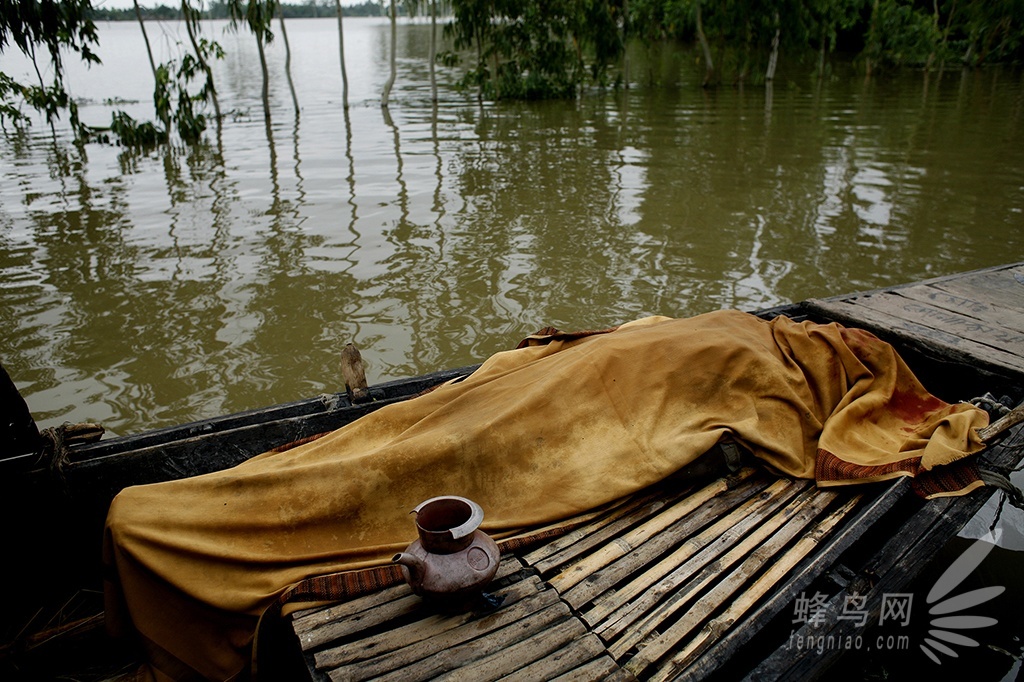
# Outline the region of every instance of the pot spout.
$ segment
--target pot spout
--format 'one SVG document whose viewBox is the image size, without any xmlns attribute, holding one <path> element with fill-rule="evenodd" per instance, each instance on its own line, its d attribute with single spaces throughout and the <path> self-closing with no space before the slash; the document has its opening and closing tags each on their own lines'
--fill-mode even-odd
<svg viewBox="0 0 1024 682">
<path fill-rule="evenodd" d="M 409 583 L 415 589 L 422 584 L 426 567 L 424 563 L 419 557 L 407 552 L 396 553 L 392 558 L 392 562 L 404 566 L 407 570 L 409 574 Z"/>
</svg>

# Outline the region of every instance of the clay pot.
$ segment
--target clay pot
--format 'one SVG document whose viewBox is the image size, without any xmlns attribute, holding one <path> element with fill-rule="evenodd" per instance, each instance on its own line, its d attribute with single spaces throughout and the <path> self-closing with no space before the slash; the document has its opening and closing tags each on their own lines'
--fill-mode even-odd
<svg viewBox="0 0 1024 682">
<path fill-rule="evenodd" d="M 394 555 L 393 562 L 400 564 L 407 581 L 415 593 L 425 596 L 464 595 L 481 591 L 494 576 L 498 568 L 500 553 L 496 543 L 478 528 L 483 520 L 483 510 L 478 504 L 465 498 L 454 496 L 442 496 L 426 500 L 414 509 L 419 537 L 404 552 Z"/>
</svg>

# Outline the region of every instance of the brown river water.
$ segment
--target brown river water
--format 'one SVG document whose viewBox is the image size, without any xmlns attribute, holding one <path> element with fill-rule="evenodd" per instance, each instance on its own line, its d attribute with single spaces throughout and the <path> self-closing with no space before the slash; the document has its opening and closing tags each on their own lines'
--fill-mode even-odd
<svg viewBox="0 0 1024 682">
<path fill-rule="evenodd" d="M 345 20 L 351 108 L 344 108 L 334 19 L 288 22 L 298 115 L 288 88 L 281 36 L 269 47 L 271 118 L 263 117 L 260 70 L 252 36 L 223 32 L 223 23 L 203 27 L 228 53 L 214 68 L 225 122 L 202 145 L 136 154 L 111 144 L 71 145 L 66 129 L 37 123 L 26 134 L 0 136 L 0 357 L 42 426 L 95 420 L 121 435 L 340 390 L 340 348 L 355 340 L 368 362 L 370 383 L 475 363 L 545 325 L 569 329 L 604 327 L 651 314 L 686 316 L 726 307 L 752 309 L 1024 260 L 1024 72 L 1008 69 L 891 74 L 868 80 L 844 68 L 820 82 L 801 64 L 784 64 L 774 85 L 700 89 L 692 53 L 672 49 L 634 52 L 631 89 L 587 92 L 578 102 L 490 103 L 453 88 L 458 72 L 439 68 L 440 102 L 431 104 L 426 60 L 429 25 L 400 26 L 397 80 L 387 114 L 378 106 L 387 71 L 388 25 L 379 19 Z M 132 23 L 100 24 L 100 68 L 70 64 L 69 82 L 87 124 L 108 125 L 113 108 L 152 120 L 152 80 L 139 27 Z M 157 60 L 174 56 L 186 35 L 178 24 L 148 24 Z M 0 69 L 20 76 L 28 66 L 15 55 L 5 55 Z M 1019 656 L 1019 622 L 1008 647 Z"/>
</svg>

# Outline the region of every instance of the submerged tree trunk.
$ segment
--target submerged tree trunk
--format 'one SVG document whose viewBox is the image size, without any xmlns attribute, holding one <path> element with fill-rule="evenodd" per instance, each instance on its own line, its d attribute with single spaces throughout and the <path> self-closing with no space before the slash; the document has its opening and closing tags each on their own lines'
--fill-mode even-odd
<svg viewBox="0 0 1024 682">
<path fill-rule="evenodd" d="M 879 10 L 879 0 L 874 0 L 871 15 L 868 32 L 867 44 L 865 48 L 867 55 L 865 66 L 865 75 L 870 78 L 872 74 L 874 65 L 874 58 L 880 51 L 880 42 L 877 25 Z"/>
<path fill-rule="evenodd" d="M 295 111 L 298 113 L 300 109 L 290 69 L 291 59 L 290 46 L 286 30 L 283 12 L 282 5 L 278 3 L 278 16 L 283 40 L 285 48 L 285 65 L 286 77 L 288 82 Z"/>
<path fill-rule="evenodd" d="M 256 37 L 259 58 L 261 66 L 263 80 L 262 85 L 262 99 L 265 115 L 265 119 L 270 120 L 269 89 L 269 74 L 265 54 L 264 39 L 261 33 L 257 32 Z"/>
<path fill-rule="evenodd" d="M 343 106 L 347 109 L 349 105 L 349 85 L 346 68 L 344 48 L 343 13 L 340 0 L 335 0 L 338 25 L 339 41 L 339 50 L 342 80 L 343 84 Z"/>
<path fill-rule="evenodd" d="M 167 101 L 166 90 L 160 78 L 156 64 L 152 54 L 151 45 L 147 34 L 139 5 L 137 0 L 133 0 L 136 17 L 139 23 L 141 29 L 145 44 L 149 61 L 154 79 L 154 104 L 157 115 L 163 123 L 166 132 L 170 135 L 170 103 Z"/>
<path fill-rule="evenodd" d="M 627 46 L 628 36 L 628 28 L 629 6 L 628 0 L 623 0 L 622 11 L 623 16 L 622 33 L 622 47 L 623 51 L 622 66 L 622 77 L 624 88 L 629 90 L 630 78 L 629 59 Z"/>
<path fill-rule="evenodd" d="M 818 79 L 820 80 L 824 78 L 824 74 L 827 50 L 827 31 L 823 28 L 822 30 L 818 64 Z"/>
<path fill-rule="evenodd" d="M 772 47 L 766 71 L 765 78 L 766 82 L 770 82 L 774 80 L 778 58 L 781 29 L 779 11 L 775 11 L 773 16 L 775 27 L 775 32 L 771 43 Z"/>
<path fill-rule="evenodd" d="M 702 48 L 706 67 L 704 80 L 702 86 L 707 87 L 711 84 L 714 78 L 714 65 L 709 45 L 703 27 L 701 9 L 701 4 L 699 1 L 695 3 L 696 19 L 696 27 L 698 38 Z"/>
<path fill-rule="evenodd" d="M 390 5 L 390 70 L 389 77 L 384 86 L 381 106 L 387 109 L 389 101 L 390 93 L 396 78 L 396 44 L 397 32 L 396 23 L 397 19 L 396 14 L 396 4 L 395 0 L 391 0 Z"/>
<path fill-rule="evenodd" d="M 217 124 L 220 125 L 221 119 L 221 113 L 212 71 L 206 58 L 205 52 L 201 50 L 195 34 L 195 25 L 198 20 L 198 15 L 190 6 L 188 0 L 182 0 L 181 7 L 185 20 L 187 32 L 193 49 L 206 77 L 206 88 L 214 108 Z"/>
<path fill-rule="evenodd" d="M 438 101 L 435 67 L 436 59 L 436 40 L 437 18 L 437 0 L 431 0 L 430 6 L 431 10 L 431 29 L 429 47 L 429 75 L 431 91 L 431 98 L 434 103 Z"/>
</svg>

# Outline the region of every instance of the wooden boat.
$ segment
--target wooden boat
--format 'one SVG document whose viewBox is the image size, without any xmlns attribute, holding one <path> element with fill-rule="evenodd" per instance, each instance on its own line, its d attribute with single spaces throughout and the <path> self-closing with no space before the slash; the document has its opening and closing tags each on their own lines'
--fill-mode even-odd
<svg viewBox="0 0 1024 682">
<path fill-rule="evenodd" d="M 598 514 L 567 535 L 506 554 L 493 589 L 506 598 L 496 613 L 437 614 L 401 585 L 391 586 L 341 604 L 296 613 L 278 632 L 271 665 L 285 667 L 289 680 L 301 670 L 314 679 L 423 678 L 469 675 L 478 680 L 508 675 L 522 679 L 670 679 L 675 676 L 765 679 L 814 677 L 845 652 L 786 648 L 794 601 L 810 589 L 820 596 L 828 631 L 802 629 L 802 636 L 861 633 L 865 625 L 837 617 L 851 589 L 868 598 L 869 612 L 877 621 L 880 595 L 904 589 L 939 548 L 979 509 L 987 494 L 922 502 L 913 497 L 905 480 L 831 492 L 750 468 L 694 473 L 681 489 L 678 481 L 651 489 Z M 0 459 L 5 509 L 19 558 L 5 565 L 5 585 L 14 586 L 6 613 L 4 657 L 27 656 L 44 639 L 81 630 L 96 633 L 99 535 L 109 501 L 124 486 L 190 476 L 229 467 L 262 452 L 341 427 L 363 415 L 473 370 L 473 366 L 373 386 L 360 402 L 348 391 L 136 435 L 71 446 L 50 464 L 29 452 Z M 1024 392 L 1024 263 L 876 291 L 800 303 L 756 312 L 765 319 L 778 315 L 864 327 L 892 343 L 931 392 L 950 402 L 988 393 L 1020 402 Z M 1015 430 L 988 454 L 997 467 L 1017 464 L 1024 435 Z M 82 608 L 60 624 L 44 621 L 37 614 L 71 610 L 69 604 Z"/>
</svg>

